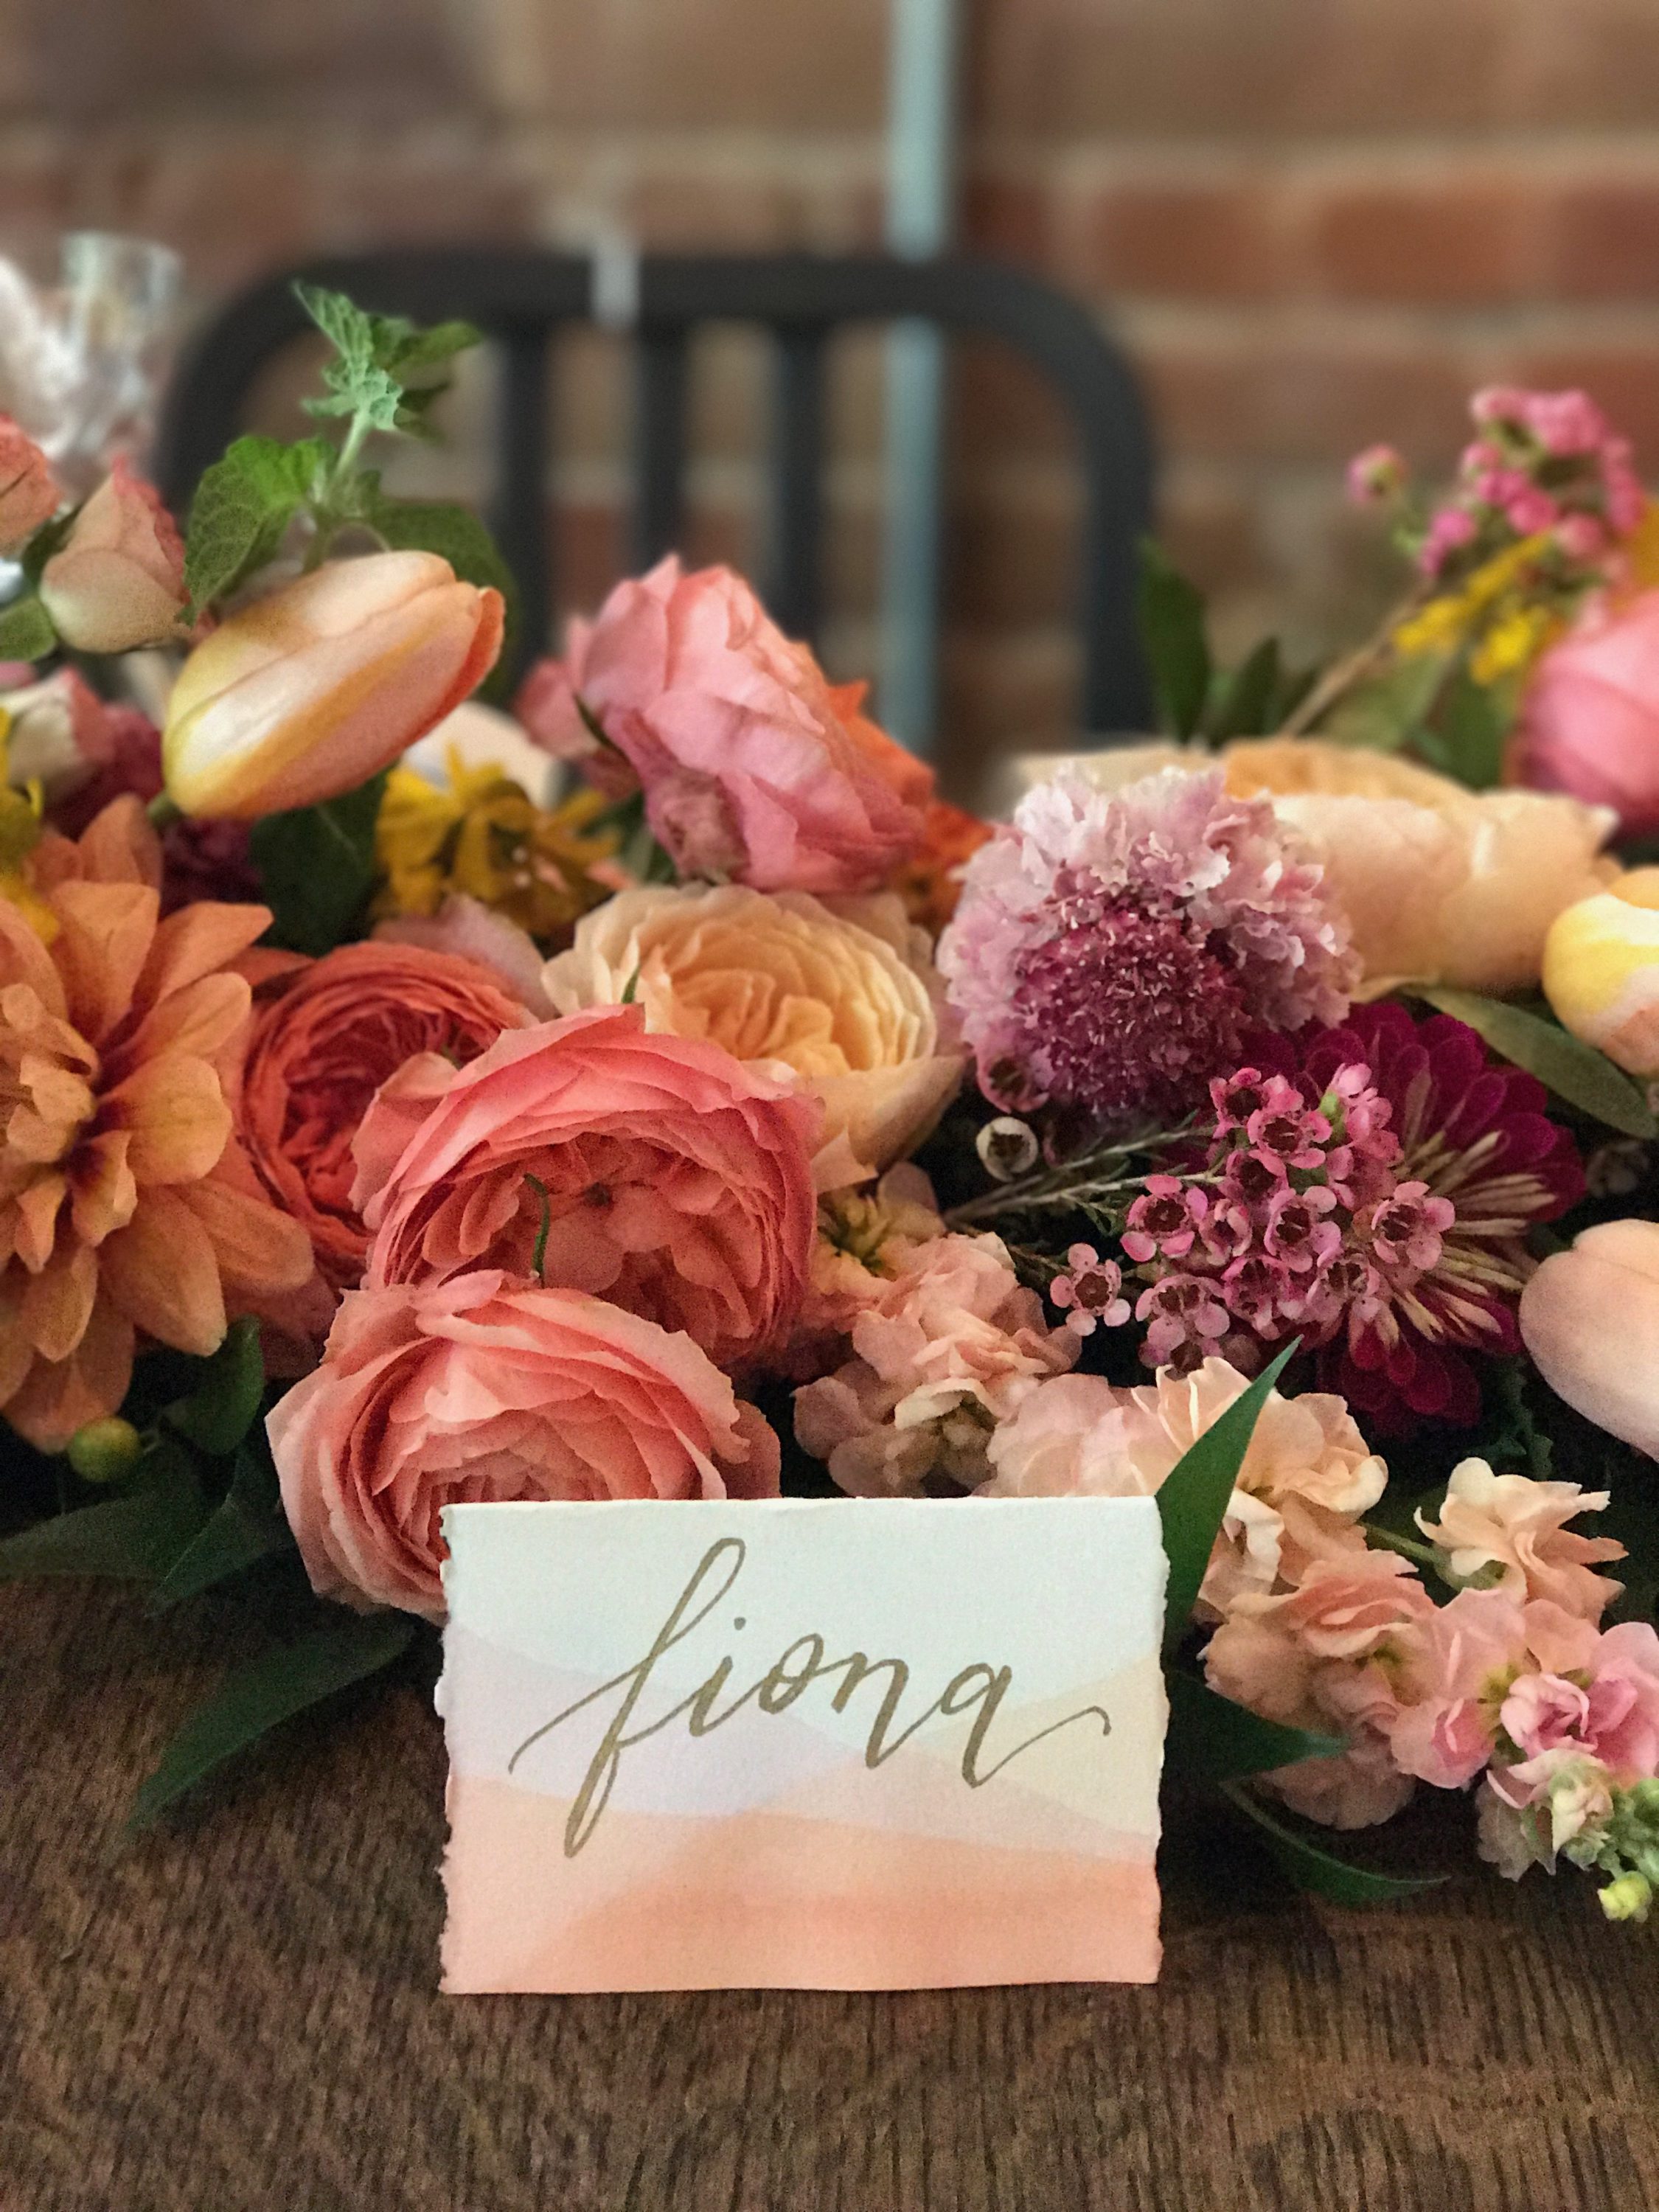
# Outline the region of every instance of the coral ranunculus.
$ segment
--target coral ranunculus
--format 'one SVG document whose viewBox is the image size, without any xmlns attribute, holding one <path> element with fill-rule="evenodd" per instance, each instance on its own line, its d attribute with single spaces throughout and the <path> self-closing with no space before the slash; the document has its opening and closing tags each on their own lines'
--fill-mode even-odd
<svg viewBox="0 0 1659 2212">
<path fill-rule="evenodd" d="M 1514 772 L 1526 783 L 1614 809 L 1626 836 L 1646 836 L 1659 829 L 1659 590 L 1646 590 L 1624 603 L 1587 616 L 1543 653 L 1526 689 L 1514 750 Z"/>
<path fill-rule="evenodd" d="M 115 801 L 78 842 L 47 837 L 32 857 L 33 885 L 56 931 L 48 948 L 12 902 L 0 898 L 0 1406 L 14 1426 L 41 1449 L 60 1448 L 80 1425 L 120 1406 L 140 1338 L 204 1355 L 222 1339 L 228 1315 L 302 1286 L 313 1273 L 309 1239 L 262 1194 L 233 1134 L 233 1108 L 249 1022 L 249 985 L 227 969 L 270 921 L 264 908 L 199 902 L 160 921 L 157 843 L 136 799 Z"/>
<path fill-rule="evenodd" d="M 426 552 L 397 551 L 331 562 L 234 612 L 190 655 L 172 693 L 162 743 L 167 793 L 186 814 L 245 819 L 313 805 L 354 788 L 388 764 L 470 695 L 494 664 L 500 649 L 504 617 L 501 594 L 458 580 L 447 561 Z"/>
<path fill-rule="evenodd" d="M 483 1270 L 437 1284 L 352 1293 L 336 1322 L 323 1364 L 281 1400 L 267 1420 L 286 1512 L 315 1588 L 354 1605 L 389 1605 L 441 1620 L 441 1511 L 447 1504 L 490 1501 L 768 1497 L 778 1492 L 779 1445 L 770 1428 L 694 1343 L 605 1301 L 566 1289 L 544 1289 Z"/>
<path fill-rule="evenodd" d="M 372 1288 L 489 1267 L 603 1296 L 671 1329 L 682 1329 L 720 1364 L 764 1358 L 780 1345 L 799 1308 L 809 1270 L 816 1216 L 811 1161 L 821 1113 L 817 1105 L 703 1041 L 647 1035 L 640 1008 L 596 1009 L 507 1035 L 461 1070 L 431 1054 L 410 1062 L 380 1091 L 356 1139 L 361 1174 L 352 1196 L 374 1234 L 366 1279 Z"/>
<path fill-rule="evenodd" d="M 404 1061 L 419 1054 L 437 1054 L 459 1065 L 473 1060 L 507 1030 L 525 1026 L 530 1018 L 491 973 L 472 962 L 410 945 L 372 942 L 343 945 L 295 971 L 276 1000 L 257 1015 L 246 1061 L 241 1119 L 242 1136 L 256 1170 L 279 1205 L 310 1235 L 322 1273 L 339 1289 L 360 1278 L 369 1238 L 349 1200 L 356 1171 L 350 1144 L 376 1091 Z"/>
<path fill-rule="evenodd" d="M 578 923 L 574 946 L 548 963 L 544 984 L 560 1012 L 622 1001 L 631 982 L 650 1030 L 711 1039 L 745 1063 L 788 1067 L 826 1106 L 817 1176 L 824 1190 L 859 1181 L 912 1151 L 932 1129 L 958 1087 L 966 1055 L 942 1048 L 937 1000 L 943 997 L 922 932 L 909 926 L 896 898 L 869 899 L 833 911 L 807 894 L 765 895 L 738 886 L 672 888 L 655 886 L 621 893 Z"/>
<path fill-rule="evenodd" d="M 874 890 L 921 840 L 933 774 L 860 712 L 862 685 L 830 686 L 808 648 L 783 636 L 743 580 L 722 567 L 685 574 L 672 555 L 643 578 L 618 585 L 592 623 L 574 627 L 564 669 L 573 691 L 639 775 L 653 830 L 683 873 L 726 877 L 758 890 L 838 892 Z"/>
</svg>

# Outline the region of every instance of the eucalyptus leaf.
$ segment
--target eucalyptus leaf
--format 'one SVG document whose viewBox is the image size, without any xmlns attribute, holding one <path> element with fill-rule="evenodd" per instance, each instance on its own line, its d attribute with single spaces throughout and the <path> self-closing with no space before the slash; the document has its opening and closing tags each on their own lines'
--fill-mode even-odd
<svg viewBox="0 0 1659 2212">
<path fill-rule="evenodd" d="M 1137 607 L 1140 638 L 1151 672 L 1161 726 L 1184 739 L 1196 732 L 1208 697 L 1212 668 L 1206 635 L 1204 601 L 1200 592 L 1169 561 L 1155 541 L 1149 538 L 1141 543 Z"/>
<path fill-rule="evenodd" d="M 1188 1448 L 1157 1492 L 1165 1551 L 1170 1563 L 1164 1643 L 1166 1652 L 1173 1649 L 1185 1634 L 1213 1546 L 1261 1410 L 1276 1379 L 1299 1347 L 1299 1338 L 1288 1346 Z"/>
<path fill-rule="evenodd" d="M 223 1499 L 159 1580 L 147 1601 L 150 1612 L 159 1612 L 241 1571 L 260 1559 L 292 1547 L 293 1538 L 282 1507 L 279 1480 L 262 1437 L 238 1449 L 230 1486 Z"/>
<path fill-rule="evenodd" d="M 40 1576 L 82 1576 L 149 1582 L 166 1573 L 200 1528 L 207 1511 L 190 1457 L 176 1444 L 164 1443 L 153 1449 L 142 1466 L 136 1487 L 130 1492 L 39 1522 L 0 1542 L 0 1581 Z"/>
<path fill-rule="evenodd" d="M 401 1613 L 378 1613 L 331 1620 L 286 1644 L 274 1645 L 228 1673 L 213 1695 L 193 1713 L 165 1749 L 159 1764 L 138 1790 L 128 1825 L 137 1830 L 149 1826 L 175 1801 L 222 1764 L 303 1710 L 386 1667 L 407 1648 L 415 1632 L 415 1622 Z"/>
<path fill-rule="evenodd" d="M 243 1441 L 258 1411 L 264 1378 L 258 1321 L 252 1316 L 243 1316 L 232 1322 L 219 1349 L 205 1361 L 200 1381 L 191 1395 L 167 1408 L 169 1424 L 201 1449 L 214 1456 L 228 1456 Z"/>
<path fill-rule="evenodd" d="M 1560 1098 L 1626 1135 L 1650 1139 L 1659 1135 L 1659 1125 L 1638 1088 L 1603 1054 L 1548 1020 L 1508 1002 L 1437 986 L 1409 985 L 1411 994 L 1474 1029 L 1497 1054 L 1534 1075 Z"/>
<path fill-rule="evenodd" d="M 383 774 L 345 795 L 317 806 L 266 817 L 251 827 L 250 853 L 274 917 L 270 935 L 277 945 L 319 957 L 352 935 L 361 921 L 376 879 L 374 830 L 386 778 Z"/>
<path fill-rule="evenodd" d="M 1297 1729 L 1268 1721 L 1214 1692 L 1199 1677 L 1177 1668 L 1170 1672 L 1167 1683 L 1170 1710 L 1165 1759 L 1172 1772 L 1217 1783 L 1292 1765 L 1306 1759 L 1334 1755 L 1346 1748 L 1346 1738 Z"/>
<path fill-rule="evenodd" d="M 1315 1843 L 1296 1826 L 1270 1812 L 1254 1792 L 1236 1782 L 1222 1784 L 1227 1799 L 1256 1827 L 1267 1850 L 1295 1886 L 1343 1905 L 1363 1906 L 1415 1895 L 1442 1884 L 1447 1876 L 1407 1877 L 1388 1875 L 1354 1864 Z"/>
<path fill-rule="evenodd" d="M 20 598 L 0 611 L 0 659 L 34 662 L 46 659 L 58 647 L 58 633 L 46 607 L 37 597 Z"/>
</svg>

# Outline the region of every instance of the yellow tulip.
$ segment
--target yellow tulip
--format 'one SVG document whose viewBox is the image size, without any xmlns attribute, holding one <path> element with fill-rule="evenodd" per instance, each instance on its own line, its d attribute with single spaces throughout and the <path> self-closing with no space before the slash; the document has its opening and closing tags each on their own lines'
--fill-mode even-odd
<svg viewBox="0 0 1659 2212">
<path fill-rule="evenodd" d="M 427 552 L 397 550 L 327 564 L 233 614 L 189 656 L 173 692 L 162 740 L 167 795 L 187 815 L 243 820 L 316 804 L 356 787 L 387 765 L 470 695 L 494 664 L 501 646 L 504 608 L 500 593 L 459 580 L 446 561 Z"/>
<path fill-rule="evenodd" d="M 1553 923 L 1545 942 L 1542 974 L 1543 988 L 1557 1017 L 1573 1035 L 1599 1048 L 1626 1071 L 1644 1079 L 1659 1076 L 1659 867 L 1634 870 L 1615 879 L 1604 892 L 1570 905 Z"/>
</svg>

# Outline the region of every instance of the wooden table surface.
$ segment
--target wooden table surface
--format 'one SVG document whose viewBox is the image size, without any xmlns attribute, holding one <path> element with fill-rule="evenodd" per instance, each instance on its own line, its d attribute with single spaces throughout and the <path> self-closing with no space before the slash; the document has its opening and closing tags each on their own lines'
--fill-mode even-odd
<svg viewBox="0 0 1659 2212">
<path fill-rule="evenodd" d="M 1170 1881 L 1164 1980 L 1150 1990 L 1066 1986 L 879 1996 L 777 1993 L 567 1999 L 440 1998 L 435 1990 L 443 1756 L 439 1729 L 418 1685 L 395 1686 L 295 1724 L 189 1818 L 120 1853 L 109 1849 L 131 1789 L 208 1675 L 211 1629 L 181 1616 L 160 1638 L 125 1591 L 70 1584 L 0 1589 L 0 2202 L 3 2212 L 1632 2212 L 1659 2205 L 1659 1931 L 1606 1928 L 1585 1884 L 1468 1877 L 1412 1903 L 1361 1914 L 1283 1898 L 1227 1854 L 1235 1894 L 1224 1907 L 1187 1871 Z"/>
</svg>

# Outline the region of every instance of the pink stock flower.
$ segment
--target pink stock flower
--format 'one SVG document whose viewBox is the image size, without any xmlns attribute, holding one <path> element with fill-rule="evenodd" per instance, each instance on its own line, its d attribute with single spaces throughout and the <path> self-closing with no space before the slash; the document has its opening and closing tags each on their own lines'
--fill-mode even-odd
<svg viewBox="0 0 1659 2212">
<path fill-rule="evenodd" d="M 930 1475 L 971 1488 L 988 1479 L 987 1441 L 1042 1380 L 1071 1368 L 1079 1354 L 1079 1337 L 1066 1328 L 1047 1328 L 1037 1294 L 1021 1286 L 999 1238 L 947 1234 L 924 1243 L 905 1257 L 894 1278 L 852 1322 L 853 1360 L 795 1393 L 795 1434 L 804 1449 L 827 1462 L 831 1477 L 843 1490 L 858 1496 L 920 1494 Z"/>
<path fill-rule="evenodd" d="M 1302 855 L 1266 800 L 1229 798 L 1219 771 L 1194 775 L 1169 769 L 1109 794 L 1067 773 L 1029 792 L 1014 817 L 966 863 L 962 898 L 937 956 L 989 1098 L 1014 1112 L 1046 1106 L 1097 1123 L 1141 1112 L 1178 1115 L 1198 1103 L 1211 1079 L 1239 1064 L 1242 1036 L 1253 1024 L 1286 1028 L 1340 1017 L 1357 974 L 1343 921 L 1325 898 L 1319 869 Z"/>
<path fill-rule="evenodd" d="M 315 1589 L 360 1608 L 386 1604 L 441 1620 L 442 1508 L 451 1503 L 532 1499 L 754 1498 L 778 1493 L 777 1437 L 694 1342 L 610 1303 L 569 1289 L 544 1289 L 488 1270 L 431 1284 L 353 1293 L 340 1310 L 322 1364 L 277 1403 L 266 1423 L 288 1517 Z"/>
<path fill-rule="evenodd" d="M 1553 1870 L 1558 1855 L 1565 1853 L 1577 1863 L 1591 1863 L 1602 1844 L 1613 1808 L 1613 1779 L 1601 1762 L 1572 1748 L 1549 1751 L 1518 1765 L 1490 1769 L 1482 1781 L 1479 1798 L 1479 1854 L 1508 1879 L 1517 1879 L 1535 1863 Z"/>
<path fill-rule="evenodd" d="M 508 1033 L 461 1069 L 430 1052 L 411 1060 L 377 1092 L 354 1144 L 359 1174 L 349 1200 L 373 1234 L 365 1279 L 374 1288 L 491 1267 L 605 1297 L 692 1340 L 721 1365 L 763 1359 L 777 1351 L 794 1319 L 807 1278 L 816 1210 L 810 1162 L 819 1109 L 706 1042 L 646 1033 L 640 1008 L 599 1008 Z"/>
<path fill-rule="evenodd" d="M 1419 568 L 1427 577 L 1437 578 L 1450 556 L 1470 544 L 1477 533 L 1474 518 L 1464 508 L 1452 507 L 1441 508 L 1433 517 L 1418 556 Z"/>
<path fill-rule="evenodd" d="M 81 507 L 63 544 L 46 562 L 40 579 L 40 597 L 63 640 L 79 651 L 113 654 L 177 636 L 185 599 L 183 540 L 157 492 L 118 458 L 110 476 Z"/>
<path fill-rule="evenodd" d="M 740 578 L 724 567 L 685 573 L 672 555 L 643 578 L 618 585 L 592 623 L 574 630 L 565 668 L 569 687 L 639 775 L 653 831 L 683 874 L 729 878 L 756 890 L 837 893 L 875 890 L 921 840 L 933 774 L 860 712 L 863 686 L 830 686 L 808 647 L 786 639 Z M 559 741 L 573 741 L 569 708 L 546 675 L 529 708 Z"/>
<path fill-rule="evenodd" d="M 1485 1460 L 1470 1458 L 1454 1468 L 1437 1522 L 1415 1516 L 1421 1533 L 1445 1553 L 1450 1574 L 1463 1582 L 1486 1574 L 1513 1597 L 1547 1599 L 1587 1621 L 1596 1622 L 1623 1585 L 1592 1571 L 1592 1564 L 1624 1557 L 1626 1547 L 1613 1539 L 1583 1537 L 1564 1525 L 1583 1513 L 1602 1510 L 1608 1503 L 1609 1492 L 1585 1492 L 1574 1482 L 1534 1480 L 1517 1474 L 1496 1474 Z"/>
</svg>

